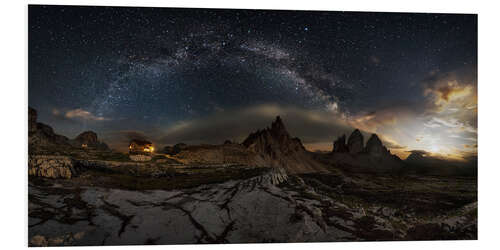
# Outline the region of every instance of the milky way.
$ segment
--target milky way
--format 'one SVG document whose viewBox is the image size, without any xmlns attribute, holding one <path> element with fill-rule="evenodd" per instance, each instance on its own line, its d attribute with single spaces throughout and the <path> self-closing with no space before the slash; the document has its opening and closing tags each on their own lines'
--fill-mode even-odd
<svg viewBox="0 0 500 250">
<path fill-rule="evenodd" d="M 228 110 L 235 110 L 266 105 L 295 108 L 335 116 L 358 118 L 394 106 L 405 106 L 420 115 L 426 113 L 428 100 L 422 85 L 434 71 L 439 74 L 474 69 L 477 63 L 477 16 L 471 15 L 332 12 L 318 12 L 188 9 L 43 6 L 30 6 L 29 11 L 29 104 L 39 110 L 41 119 L 51 123 L 63 133 L 72 136 L 83 129 L 94 129 L 102 132 L 124 130 L 150 131 L 167 128 L 183 121 L 199 119 Z M 92 114 L 77 121 L 64 114 L 79 109 Z"/>
</svg>

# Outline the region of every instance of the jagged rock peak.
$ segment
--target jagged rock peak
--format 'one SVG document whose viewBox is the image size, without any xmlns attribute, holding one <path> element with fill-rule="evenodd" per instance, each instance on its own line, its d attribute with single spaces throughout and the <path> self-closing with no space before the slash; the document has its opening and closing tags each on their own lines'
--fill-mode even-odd
<svg viewBox="0 0 500 250">
<path fill-rule="evenodd" d="M 356 154 L 362 152 L 364 148 L 364 140 L 363 136 L 359 130 L 357 129 L 355 129 L 349 137 L 348 139 L 347 146 L 349 150 L 349 153 L 354 154 Z"/>
<path fill-rule="evenodd" d="M 377 134 L 372 134 L 368 141 L 367 142 L 367 146 L 370 145 L 383 146 L 382 142 L 379 138 Z"/>
<path fill-rule="evenodd" d="M 257 153 L 268 166 L 281 168 L 285 169 L 287 173 L 301 173 L 326 171 L 325 166 L 313 159 L 308 153 L 299 138 L 292 138 L 287 131 L 281 118 L 278 116 L 271 126 L 263 130 L 258 130 L 247 137 L 242 144 L 250 151 Z"/>
<path fill-rule="evenodd" d="M 270 128 L 268 127 L 263 130 L 257 130 L 256 132 L 252 133 L 244 140 L 242 144 L 253 151 L 262 153 L 263 152 L 275 154 L 278 151 L 285 152 L 296 151 L 300 151 L 305 150 L 301 142 L 298 138 L 291 138 L 285 127 L 284 123 L 278 115 L 275 120 L 272 124 Z"/>
<path fill-rule="evenodd" d="M 243 142 L 242 144 L 247 147 L 254 143 L 258 140 L 262 140 L 267 144 L 285 144 L 291 139 L 280 116 L 277 116 L 275 120 L 272 124 L 270 128 L 262 129 L 264 130 L 259 129 L 255 132 L 251 133 Z"/>
<path fill-rule="evenodd" d="M 385 146 L 383 146 L 382 142 L 376 134 L 372 134 L 368 141 L 367 142 L 366 147 L 366 151 L 370 154 L 379 156 L 383 154 L 387 154 L 388 152 Z"/>
<path fill-rule="evenodd" d="M 276 135 L 287 135 L 288 137 L 288 133 L 282 120 L 280 117 L 281 116 L 277 116 L 274 122 L 272 123 L 271 128 L 271 132 Z"/>
<path fill-rule="evenodd" d="M 338 137 L 338 139 L 334 141 L 333 146 L 333 152 L 348 152 L 349 150 L 346 144 L 346 136 L 344 133 L 343 135 Z"/>
</svg>

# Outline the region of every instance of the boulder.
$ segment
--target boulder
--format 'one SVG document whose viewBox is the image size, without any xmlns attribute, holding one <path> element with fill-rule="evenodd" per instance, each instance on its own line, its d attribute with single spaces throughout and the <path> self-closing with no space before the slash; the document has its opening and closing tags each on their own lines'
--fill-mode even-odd
<svg viewBox="0 0 500 250">
<path fill-rule="evenodd" d="M 347 146 L 350 154 L 355 154 L 363 152 L 364 148 L 364 141 L 363 136 L 359 130 L 357 129 L 355 129 L 349 137 L 348 139 Z"/>
</svg>

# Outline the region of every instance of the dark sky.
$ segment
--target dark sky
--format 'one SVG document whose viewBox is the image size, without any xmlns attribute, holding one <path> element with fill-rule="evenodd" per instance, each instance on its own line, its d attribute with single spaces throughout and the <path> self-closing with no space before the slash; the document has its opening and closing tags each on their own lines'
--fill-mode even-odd
<svg viewBox="0 0 500 250">
<path fill-rule="evenodd" d="M 49 123 L 59 133 L 72 137 L 85 130 L 95 130 L 102 139 L 116 148 L 124 147 L 131 137 L 144 137 L 160 145 L 173 144 L 181 141 L 191 143 L 221 143 L 226 139 L 241 140 L 251 131 L 270 124 L 274 116 L 281 115 L 292 134 L 301 138 L 310 149 L 329 149 L 334 138 L 357 127 L 368 133 L 378 133 L 392 150 L 401 153 L 417 149 L 454 157 L 477 153 L 477 15 L 301 11 L 273 11 L 149 8 L 33 6 L 29 6 L 29 105 L 38 110 L 41 122 Z"/>
</svg>

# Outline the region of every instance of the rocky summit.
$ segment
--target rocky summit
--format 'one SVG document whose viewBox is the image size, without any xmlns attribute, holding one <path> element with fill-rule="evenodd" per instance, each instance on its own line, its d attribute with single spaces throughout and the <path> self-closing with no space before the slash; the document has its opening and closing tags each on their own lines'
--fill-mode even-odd
<svg viewBox="0 0 500 250">
<path fill-rule="evenodd" d="M 357 129 L 355 129 L 349 137 L 348 139 L 347 146 L 349 150 L 349 153 L 354 154 L 362 152 L 364 148 L 364 140 L 363 136 L 359 130 Z"/>
<path fill-rule="evenodd" d="M 305 150 L 301 142 L 298 138 L 291 138 L 284 125 L 279 115 L 273 123 L 272 122 L 271 128 L 267 128 L 263 130 L 259 130 L 256 132 L 249 135 L 247 139 L 242 144 L 254 152 L 266 154 L 270 156 L 275 159 L 280 157 L 283 155 L 289 155 L 295 152 L 303 151 Z"/>
<path fill-rule="evenodd" d="M 372 134 L 372 135 L 369 139 L 366 144 L 366 152 L 371 155 L 380 157 L 386 155 L 390 155 L 390 153 L 385 146 L 383 146 L 382 142 L 376 134 Z"/>
<path fill-rule="evenodd" d="M 403 167 L 403 161 L 398 156 L 394 155 L 385 147 L 380 139 L 376 134 L 372 134 L 365 146 L 363 143 L 363 134 L 356 128 L 349 137 L 347 144 L 345 142 L 345 135 L 341 136 L 336 140 L 334 142 L 332 153 L 318 156 L 317 158 L 326 165 L 334 165 L 338 167 L 342 167 L 351 171 L 372 172 L 383 172 L 400 171 Z"/>
<path fill-rule="evenodd" d="M 277 116 L 269 129 L 269 127 L 263 130 L 259 130 L 249 135 L 242 144 L 250 151 L 260 154 L 268 162 L 270 166 L 278 167 L 282 167 L 290 173 L 302 173 L 309 172 L 326 171 L 325 167 L 320 163 L 314 160 L 309 153 L 305 149 L 299 138 L 292 138 L 286 129 L 280 116 Z"/>
</svg>

